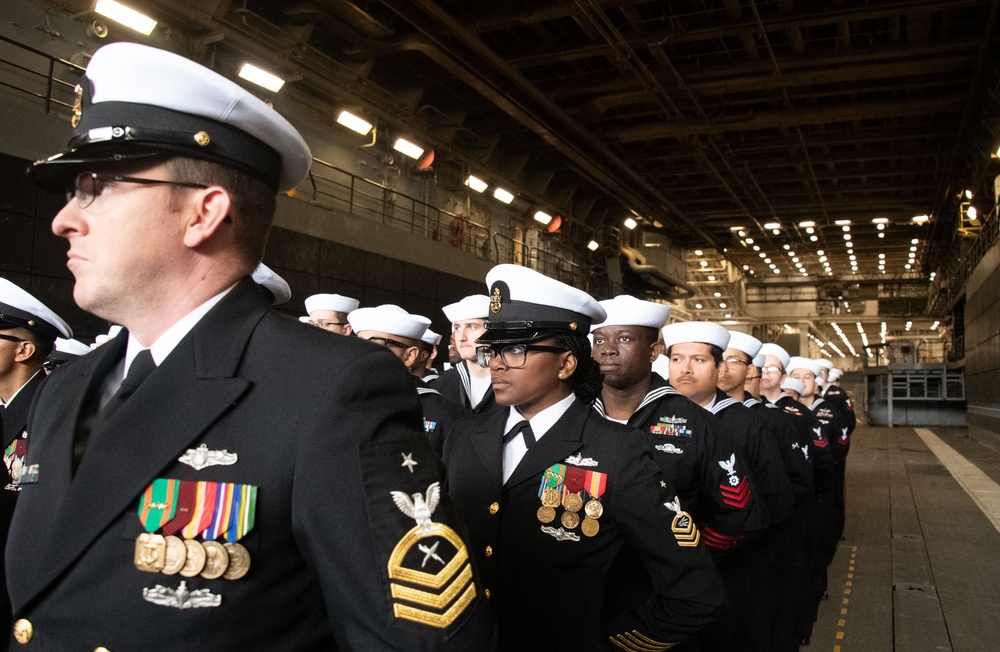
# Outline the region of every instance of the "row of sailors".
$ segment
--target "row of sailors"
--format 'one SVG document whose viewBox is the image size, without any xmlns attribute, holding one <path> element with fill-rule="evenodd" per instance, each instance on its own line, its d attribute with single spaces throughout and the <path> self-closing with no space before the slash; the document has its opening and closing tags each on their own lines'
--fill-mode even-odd
<svg viewBox="0 0 1000 652">
<path fill-rule="evenodd" d="M 850 398 L 836 383 L 842 373 L 829 361 L 790 356 L 784 348 L 709 322 L 667 323 L 670 307 L 625 295 L 599 302 L 607 317 L 591 327 L 592 354 L 603 375 L 603 387 L 592 406 L 599 415 L 646 433 L 659 468 L 699 527 L 701 540 L 711 550 L 729 596 L 729 608 L 699 636 L 705 650 L 792 650 L 809 641 L 821 598 L 826 594 L 826 569 L 844 532 L 844 468 L 855 418 Z M 491 297 L 475 294 L 442 309 L 453 326 L 454 346 L 463 361 L 428 384 L 418 380 L 426 433 L 440 453 L 449 430 L 466 414 L 487 414 L 510 404 L 497 401 L 487 359 L 501 359 L 504 349 L 482 345 L 478 340 L 488 331 Z M 392 348 L 418 378 L 424 371 L 410 362 L 430 320 L 392 305 L 357 309 L 357 301 L 336 295 L 316 295 L 306 302 L 309 322 L 322 327 L 335 325 Z M 624 547 L 609 574 L 608 596 L 622 607 L 639 605 L 653 592 L 635 547 Z M 528 447 L 517 437 L 505 444 L 504 458 L 523 456 Z M 515 469 L 505 463 L 504 486 Z M 514 344 L 512 357 L 526 345 Z"/>
<path fill-rule="evenodd" d="M 430 320 L 393 305 L 359 308 L 358 301 L 337 295 L 315 295 L 307 300 L 308 321 L 322 328 L 375 342 L 391 349 L 410 372 L 424 412 L 424 431 L 448 468 L 449 490 L 468 529 L 487 596 L 494 592 L 503 649 L 594 642 L 596 625 L 584 625 L 579 614 L 594 611 L 623 621 L 608 641 L 623 649 L 665 649 L 666 644 L 697 634 L 683 649 L 724 650 L 793 650 L 808 640 L 826 584 L 826 568 L 843 533 L 844 468 L 855 420 L 849 397 L 836 384 L 831 362 L 791 356 L 780 346 L 706 322 L 667 323 L 670 307 L 624 295 L 603 302 L 523 267 L 500 265 L 487 278 L 493 295 L 473 295 L 444 308 L 461 361 L 439 377 L 425 380 L 441 337 L 429 331 Z M 585 353 L 603 381 L 584 396 L 577 390 L 545 406 L 552 387 L 532 388 L 530 379 L 509 376 L 530 361 L 530 351 Z M 552 544 L 590 542 L 609 521 L 622 535 L 616 545 L 536 548 L 518 522 L 496 518 L 500 504 L 532 503 Z M 0 301 L 8 315 L 38 316 L 48 331 L 70 339 L 69 325 L 24 291 L 1 278 Z M 499 420 L 507 437 L 489 444 L 502 459 L 502 479 L 487 491 L 478 484 L 484 474 L 470 462 L 470 452 L 487 457 L 474 433 Z M 19 474 L 16 438 L 22 428 L 8 384 L 3 386 L 5 460 L 11 480 Z M 521 464 L 543 435 L 570 426 L 557 437 L 575 441 L 574 455 L 544 459 L 538 469 Z M 665 558 L 656 537 L 666 532 L 683 552 L 708 550 L 721 580 L 694 563 Z M 598 426 L 593 417 L 620 424 L 613 447 L 597 436 L 580 450 L 578 435 Z M 573 591 L 554 601 L 544 591 L 547 583 L 589 586 L 592 592 Z M 630 505 L 601 499 L 609 484 L 627 496 L 626 483 L 636 484 Z M 579 494 L 603 505 L 585 513 L 564 499 Z M 291 295 L 273 276 L 265 284 L 279 302 Z M 640 472 L 656 468 L 662 476 L 653 492 Z M 624 441 L 634 448 L 608 471 L 607 455 L 619 457 Z M 670 519 L 654 528 L 652 516 L 666 508 Z M 0 331 L 24 327 L 24 319 L 0 323 Z M 546 504 L 545 489 L 559 489 L 560 500 Z M 564 375 L 569 379 L 583 364 L 578 359 Z M 589 342 L 578 330 L 589 321 Z M 634 432 L 641 432 L 649 446 L 639 445 Z M 664 357 L 669 363 L 658 373 L 653 369 Z M 587 410 L 568 408 L 578 402 Z"/>
</svg>

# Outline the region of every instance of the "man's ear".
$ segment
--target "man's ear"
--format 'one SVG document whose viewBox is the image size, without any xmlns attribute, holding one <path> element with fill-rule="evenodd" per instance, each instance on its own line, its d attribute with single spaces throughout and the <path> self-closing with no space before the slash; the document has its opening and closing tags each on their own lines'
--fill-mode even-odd
<svg viewBox="0 0 1000 652">
<path fill-rule="evenodd" d="M 228 221 L 231 207 L 231 199 L 227 191 L 220 186 L 212 186 L 208 188 L 192 192 L 190 198 L 183 204 L 184 210 L 188 210 L 185 226 L 184 241 L 185 245 L 191 248 L 197 247 L 208 241 L 215 234 L 222 224 Z"/>
<path fill-rule="evenodd" d="M 21 363 L 26 362 L 34 356 L 37 350 L 35 344 L 29 340 L 23 340 L 18 343 L 14 360 Z"/>
</svg>

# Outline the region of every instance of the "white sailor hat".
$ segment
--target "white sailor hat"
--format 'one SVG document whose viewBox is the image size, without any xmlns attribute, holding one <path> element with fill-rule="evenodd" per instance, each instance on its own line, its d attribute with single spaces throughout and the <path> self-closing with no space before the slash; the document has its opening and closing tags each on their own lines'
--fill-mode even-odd
<svg viewBox="0 0 1000 652">
<path fill-rule="evenodd" d="M 818 378 L 820 374 L 821 366 L 814 360 L 799 356 L 792 356 L 786 366 L 786 372 L 790 374 L 794 369 L 804 369 L 812 373 Z"/>
<path fill-rule="evenodd" d="M 781 389 L 789 389 L 801 395 L 803 393 L 805 386 L 802 381 L 788 376 L 780 384 Z"/>
<path fill-rule="evenodd" d="M 761 347 L 759 353 L 768 356 L 776 357 L 781 363 L 783 368 L 787 369 L 791 356 L 783 347 L 773 343 L 764 343 Z"/>
<path fill-rule="evenodd" d="M 0 330 L 23 328 L 47 340 L 54 342 L 57 337 L 72 338 L 72 330 L 64 320 L 32 295 L 5 278 L 0 277 Z"/>
<path fill-rule="evenodd" d="M 829 372 L 828 376 L 831 381 L 835 381 L 842 377 L 844 372 L 840 368 L 833 367 Z"/>
<path fill-rule="evenodd" d="M 730 340 L 726 348 L 732 348 L 746 353 L 751 360 L 758 354 L 762 346 L 762 342 L 753 336 L 737 331 L 729 330 Z"/>
<path fill-rule="evenodd" d="M 304 303 L 307 313 L 311 313 L 318 310 L 326 310 L 348 314 L 358 308 L 360 303 L 358 300 L 338 294 L 316 294 L 307 298 Z"/>
<path fill-rule="evenodd" d="M 485 295 L 470 295 L 457 302 L 444 306 L 442 310 L 451 323 L 475 319 L 485 319 L 489 316 L 490 302 L 490 298 Z"/>
<path fill-rule="evenodd" d="M 35 163 L 30 172 L 39 187 L 62 192 L 84 168 L 95 164 L 147 159 L 171 154 L 216 162 L 258 177 L 276 192 L 291 190 L 306 177 L 312 162 L 311 151 L 297 130 L 271 107 L 235 83 L 201 65 L 173 53 L 133 43 L 122 42 L 105 45 L 94 54 L 79 85 L 72 123 L 74 131 L 66 152 Z"/>
<path fill-rule="evenodd" d="M 277 305 L 285 303 L 291 298 L 291 289 L 287 282 L 279 275 L 270 268 L 261 262 L 251 275 L 255 282 L 269 291 L 273 297 L 273 304 Z"/>
<path fill-rule="evenodd" d="M 47 358 L 52 362 L 61 363 L 86 354 L 90 352 L 91 348 L 87 345 L 75 339 L 65 339 L 58 336 L 55 341 L 54 349 Z"/>
<path fill-rule="evenodd" d="M 112 324 L 106 334 L 100 334 L 96 336 L 95 343 L 90 347 L 93 349 L 102 345 L 113 339 L 122 331 L 123 327 L 117 324 Z"/>
<path fill-rule="evenodd" d="M 606 326 L 641 326 L 659 329 L 665 324 L 672 306 L 639 299 L 630 295 L 619 295 L 613 299 L 605 300 L 599 302 L 607 314 L 607 318 L 599 325 L 593 325 L 591 330 Z"/>
<path fill-rule="evenodd" d="M 815 362 L 823 368 L 830 369 L 834 367 L 833 362 L 829 360 L 824 358 L 816 359 L 815 358 Z"/>
<path fill-rule="evenodd" d="M 439 345 L 442 339 L 441 335 L 428 328 L 420 339 L 425 343 L 433 347 L 435 347 Z"/>
<path fill-rule="evenodd" d="M 730 341 L 730 332 L 720 325 L 709 322 L 691 321 L 693 322 L 676 322 L 665 326 L 662 330 L 664 345 L 668 348 L 676 344 L 685 343 L 701 343 L 718 346 L 722 350 L 726 349 Z"/>
<path fill-rule="evenodd" d="M 567 333 L 587 335 L 592 325 L 602 323 L 607 315 L 600 303 L 585 292 L 525 267 L 511 264 L 502 264 L 494 267 L 486 276 L 487 285 L 490 289 L 489 312 L 486 323 L 486 331 L 476 342 L 497 343 L 529 341 L 550 336 L 554 333 Z"/>
<path fill-rule="evenodd" d="M 348 315 L 348 321 L 356 333 L 362 331 L 378 331 L 416 340 L 421 339 L 431 322 L 428 318 L 418 315 L 412 315 L 397 305 L 386 304 L 375 307 L 358 308 Z"/>
<path fill-rule="evenodd" d="M 754 357 L 752 361 L 752 365 L 762 369 L 765 364 L 766 358 L 764 352 L 758 352 L 758 354 Z"/>
</svg>

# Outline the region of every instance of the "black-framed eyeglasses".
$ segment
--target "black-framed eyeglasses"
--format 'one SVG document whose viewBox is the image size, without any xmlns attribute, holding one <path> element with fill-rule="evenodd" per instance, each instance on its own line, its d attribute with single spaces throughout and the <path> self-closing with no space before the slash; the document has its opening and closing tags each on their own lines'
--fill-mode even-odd
<svg viewBox="0 0 1000 652">
<path fill-rule="evenodd" d="M 762 373 L 778 373 L 782 371 L 781 367 L 773 365 L 769 366 L 762 367 Z"/>
<path fill-rule="evenodd" d="M 552 346 L 525 344 L 512 344 L 496 349 L 490 346 L 483 346 L 477 347 L 477 355 L 478 363 L 483 367 L 489 367 L 493 359 L 499 354 L 504 366 L 508 368 L 521 368 L 526 364 L 528 351 L 559 353 L 566 352 L 570 349 Z"/>
<path fill-rule="evenodd" d="M 413 346 L 394 339 L 381 337 L 371 337 L 366 340 L 372 342 L 388 347 L 395 347 L 405 349 Z"/>
<path fill-rule="evenodd" d="M 15 336 L 8 335 L 0 333 L 0 340 L 4 340 L 14 342 L 21 342 L 26 341 L 22 338 L 19 338 Z"/>
<path fill-rule="evenodd" d="M 735 365 L 749 366 L 748 362 L 735 358 L 724 359 L 723 364 L 730 366 L 737 366 Z"/>
<path fill-rule="evenodd" d="M 66 197 L 67 203 L 75 198 L 80 208 L 84 209 L 92 205 L 98 196 L 102 194 L 109 183 L 130 183 L 148 186 L 161 185 L 168 185 L 198 189 L 207 189 L 208 185 L 198 183 L 142 178 L 105 173 L 85 172 L 77 176 L 73 187 L 66 190 Z"/>
<path fill-rule="evenodd" d="M 324 329 L 329 329 L 329 327 L 334 326 L 342 327 L 348 325 L 348 322 L 340 322 L 321 320 L 315 320 L 317 321 L 310 320 L 309 323 L 314 326 Z"/>
</svg>

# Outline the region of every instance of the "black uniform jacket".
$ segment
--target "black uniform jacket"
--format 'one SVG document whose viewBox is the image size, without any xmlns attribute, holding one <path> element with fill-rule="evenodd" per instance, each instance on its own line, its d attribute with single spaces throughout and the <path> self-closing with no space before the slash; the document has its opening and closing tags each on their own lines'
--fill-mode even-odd
<svg viewBox="0 0 1000 652">
<path fill-rule="evenodd" d="M 2 479 L 3 485 L 0 489 L 0 545 L 5 546 L 10 525 L 20 488 L 15 482 L 14 476 L 20 476 L 24 469 L 26 441 L 23 436 L 26 427 L 29 410 L 35 394 L 46 378 L 45 372 L 40 370 L 20 389 L 15 397 L 0 412 L 0 421 L 2 428 L 4 459 L 7 475 Z M 9 599 L 6 588 L 4 563 L 0 558 L 0 624 L 7 633 L 11 624 Z"/>
<path fill-rule="evenodd" d="M 336 337 L 279 316 L 253 281 L 246 277 L 204 316 L 105 425 L 93 431 L 76 475 L 71 474 L 71 450 L 77 420 L 85 401 L 125 353 L 126 333 L 53 375 L 37 394 L 28 423 L 28 465 L 38 465 L 36 482 L 22 485 L 6 556 L 14 618 L 31 621 L 32 639 L 17 649 L 74 650 L 104 646 L 113 650 L 166 649 L 247 650 L 466 650 L 489 649 L 494 626 L 480 586 L 461 557 L 467 553 L 450 499 L 436 490 L 444 469 L 419 428 L 420 410 L 409 376 L 390 351 L 355 338 Z M 240 541 L 250 553 L 250 571 L 240 579 L 209 579 L 139 571 L 135 564 L 142 527 L 136 512 L 144 490 L 157 478 L 251 484 L 258 487 L 254 527 Z M 196 467 L 179 461 L 203 443 L 209 451 L 226 451 L 233 463 Z M 423 569 L 418 545 L 433 548 L 454 574 L 440 574 L 443 565 L 432 559 Z M 432 606 L 436 595 L 455 588 L 446 605 Z M 438 574 L 436 587 L 418 572 Z"/>
<path fill-rule="evenodd" d="M 469 362 L 464 360 L 443 373 L 436 379 L 428 383 L 430 387 L 436 389 L 446 398 L 459 405 L 467 411 L 476 414 L 492 412 L 497 406 L 492 386 L 488 388 L 486 392 L 478 403 L 473 405 L 470 396 L 471 391 L 470 376 L 468 369 Z"/>
<path fill-rule="evenodd" d="M 846 459 L 850 445 L 850 426 L 843 412 L 833 403 L 817 396 L 809 407 L 822 426 L 824 435 L 828 438 L 835 462 L 842 462 Z"/>
<path fill-rule="evenodd" d="M 437 390 L 429 386 L 424 380 L 413 377 L 423 413 L 423 429 L 438 456 L 442 454 L 444 442 L 449 432 L 459 420 L 465 417 L 468 413 L 455 403 L 447 399 Z"/>
<path fill-rule="evenodd" d="M 855 429 L 857 421 L 854 404 L 846 390 L 839 386 L 830 384 L 823 392 L 822 397 L 829 403 L 833 404 L 841 414 L 842 419 L 848 428 L 848 435 L 851 435 Z"/>
<path fill-rule="evenodd" d="M 714 620 L 725 603 L 723 587 L 698 531 L 656 466 L 644 436 L 630 428 L 605 420 L 578 400 L 527 452 L 507 482 L 502 481 L 503 431 L 508 413 L 506 409 L 460 421 L 444 448 L 450 492 L 469 530 L 471 542 L 499 621 L 502 650 L 662 650 L 668 644 L 687 638 Z M 581 527 L 563 527 L 561 506 L 556 508 L 558 516 L 548 524 L 539 521 L 540 487 L 548 469 L 555 464 L 600 473 L 606 474 L 606 489 L 601 499 L 603 509 L 596 536 L 585 536 Z M 626 542 L 637 550 L 652 578 L 653 597 L 626 613 L 602 615 L 608 568 Z"/>
<path fill-rule="evenodd" d="M 710 418 L 702 408 L 682 395 L 657 374 L 653 374 L 650 390 L 628 421 L 628 425 L 646 434 L 653 449 L 653 455 L 665 478 L 674 488 L 702 531 L 705 544 L 716 550 L 727 550 L 740 542 L 745 534 L 765 529 L 768 525 L 768 514 L 755 487 L 744 456 L 742 443 L 709 424 Z M 727 470 L 731 461 L 741 475 L 742 485 L 732 485 Z M 605 417 L 602 400 L 598 399 L 593 408 Z"/>
<path fill-rule="evenodd" d="M 804 424 L 795 421 L 793 416 L 774 404 L 763 402 L 746 393 L 744 405 L 751 409 L 765 425 L 765 433 L 771 435 L 779 450 L 793 492 L 796 498 L 813 495 L 814 490 L 812 469 L 809 460 L 809 436 Z"/>
<path fill-rule="evenodd" d="M 764 425 L 746 406 L 725 394 L 721 390 L 717 390 L 716 401 L 709 411 L 717 417 L 720 428 L 724 428 L 744 444 L 744 452 L 753 477 L 769 512 L 769 521 L 772 525 L 782 522 L 789 514 L 793 506 L 794 496 L 781 459 L 781 455 L 773 438 L 763 432 Z"/>
</svg>

